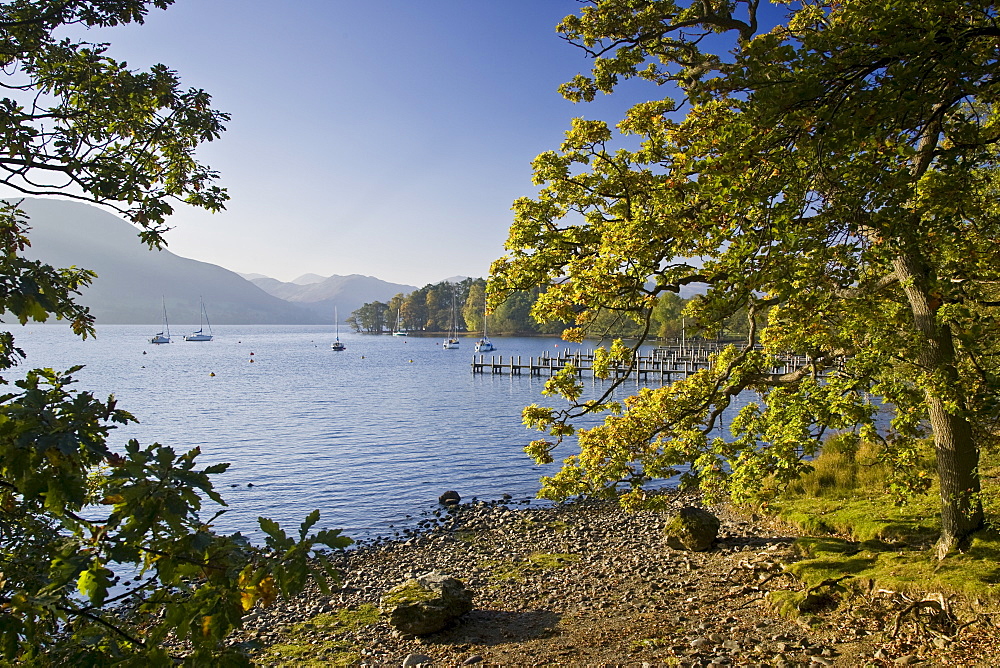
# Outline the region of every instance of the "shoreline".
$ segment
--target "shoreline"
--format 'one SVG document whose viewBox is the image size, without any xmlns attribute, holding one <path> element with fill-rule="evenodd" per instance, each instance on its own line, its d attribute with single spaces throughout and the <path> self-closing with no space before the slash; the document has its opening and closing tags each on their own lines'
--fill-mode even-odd
<svg viewBox="0 0 1000 668">
<path fill-rule="evenodd" d="M 1000 648 L 993 660 L 984 655 L 983 631 L 992 648 L 990 629 L 973 627 L 945 647 L 936 647 L 932 638 L 909 632 L 890 639 L 885 616 L 856 617 L 849 602 L 807 620 L 781 617 L 765 602 L 768 590 L 801 590 L 794 578 L 781 575 L 781 565 L 797 560 L 792 544 L 797 533 L 766 519 L 742 517 L 721 506 L 712 508 L 722 522 L 717 546 L 702 553 L 671 550 L 660 537 L 667 515 L 653 512 L 625 513 L 612 501 L 583 501 L 546 507 L 520 508 L 504 500 L 461 504 L 453 510 L 442 510 L 433 525 L 403 540 L 373 539 L 339 555 L 334 561 L 345 577 L 329 597 L 313 587 L 297 599 L 248 614 L 243 632 L 235 641 L 261 665 L 405 665 L 457 666 L 462 665 L 665 665 L 700 666 L 751 665 L 818 666 L 894 665 L 943 660 L 956 665 L 998 665 Z M 403 636 L 370 614 L 385 592 L 404 581 L 433 569 L 460 578 L 474 594 L 474 608 L 447 629 L 424 637 Z M 671 506 L 700 505 L 696 496 L 674 493 Z"/>
</svg>

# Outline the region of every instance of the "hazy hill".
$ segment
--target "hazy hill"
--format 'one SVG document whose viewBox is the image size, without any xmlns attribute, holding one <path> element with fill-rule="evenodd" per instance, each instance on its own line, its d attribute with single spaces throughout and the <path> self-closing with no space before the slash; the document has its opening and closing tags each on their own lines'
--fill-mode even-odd
<svg viewBox="0 0 1000 668">
<path fill-rule="evenodd" d="M 199 322 L 199 298 L 203 297 L 212 324 L 309 324 L 331 321 L 275 297 L 233 272 L 218 266 L 178 256 L 168 251 L 150 251 L 138 238 L 136 228 L 111 213 L 81 202 L 27 198 L 20 207 L 31 217 L 28 256 L 59 267 L 78 266 L 95 271 L 99 276 L 79 300 L 89 307 L 99 324 L 159 324 L 162 319 L 161 297 L 165 299 L 171 327 L 179 333 L 185 325 Z"/>
<path fill-rule="evenodd" d="M 308 309 L 322 319 L 331 320 L 335 306 L 342 321 L 364 304 L 375 301 L 386 302 L 398 293 L 406 294 L 415 290 L 415 286 L 391 283 L 369 276 L 354 274 L 346 276 L 336 275 L 324 278 L 313 274 L 307 274 L 289 282 L 284 282 L 268 277 L 251 279 L 255 285 L 274 296 Z"/>
<path fill-rule="evenodd" d="M 300 285 L 305 285 L 319 283 L 327 279 L 325 277 L 311 273 L 307 273 L 293 280 L 292 283 Z"/>
</svg>

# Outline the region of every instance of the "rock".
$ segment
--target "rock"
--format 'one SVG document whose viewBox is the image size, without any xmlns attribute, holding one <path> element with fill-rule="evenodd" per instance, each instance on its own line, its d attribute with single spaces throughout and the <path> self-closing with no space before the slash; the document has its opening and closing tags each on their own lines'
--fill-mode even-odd
<svg viewBox="0 0 1000 668">
<path fill-rule="evenodd" d="M 402 633 L 414 635 L 423 635 L 436 632 L 444 628 L 455 619 L 472 609 L 472 593 L 457 579 L 439 572 L 432 572 L 405 582 L 389 591 L 381 600 L 381 608 L 391 626 Z"/>
<path fill-rule="evenodd" d="M 473 665 L 479 663 L 483 661 L 483 657 L 477 654 L 469 657 L 462 662 L 462 665 Z"/>
<path fill-rule="evenodd" d="M 461 496 L 456 491 L 450 490 L 442 494 L 439 498 L 439 503 L 446 506 L 453 506 L 458 505 L 461 501 Z"/>
<path fill-rule="evenodd" d="M 433 660 L 429 657 L 421 654 L 410 654 L 403 660 L 402 667 L 421 666 L 421 665 L 426 666 L 431 664 Z"/>
<path fill-rule="evenodd" d="M 693 551 L 705 551 L 711 548 L 717 537 L 720 526 L 720 520 L 709 512 L 703 509 L 691 506 L 687 506 L 682 508 L 668 521 L 664 530 L 664 536 L 668 545 L 675 549 L 685 549 Z"/>
</svg>

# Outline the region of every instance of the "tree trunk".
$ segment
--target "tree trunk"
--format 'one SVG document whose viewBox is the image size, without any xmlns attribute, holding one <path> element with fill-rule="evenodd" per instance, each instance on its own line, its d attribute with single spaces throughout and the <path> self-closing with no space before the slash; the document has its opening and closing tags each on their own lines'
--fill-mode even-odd
<svg viewBox="0 0 1000 668">
<path fill-rule="evenodd" d="M 980 493 L 979 462 L 979 452 L 973 441 L 971 426 L 967 420 L 950 414 L 946 411 L 940 398 L 928 396 L 930 420 L 934 435 L 940 485 L 942 530 L 936 547 L 937 559 L 942 559 L 952 550 L 966 548 L 972 533 L 982 528 L 984 517 Z"/>
<path fill-rule="evenodd" d="M 955 415 L 946 408 L 944 399 L 937 387 L 958 387 L 959 376 L 955 361 L 955 352 L 950 328 L 939 326 L 936 321 L 934 304 L 927 290 L 927 272 L 916 257 L 903 255 L 895 261 L 895 268 L 911 307 L 915 326 L 922 336 L 922 344 L 915 360 L 931 378 L 924 391 L 934 438 L 940 488 L 942 529 L 936 548 L 937 557 L 942 560 L 951 550 L 964 548 L 973 533 L 983 527 L 984 517 L 980 493 L 979 454 L 968 419 L 961 415 Z"/>
</svg>

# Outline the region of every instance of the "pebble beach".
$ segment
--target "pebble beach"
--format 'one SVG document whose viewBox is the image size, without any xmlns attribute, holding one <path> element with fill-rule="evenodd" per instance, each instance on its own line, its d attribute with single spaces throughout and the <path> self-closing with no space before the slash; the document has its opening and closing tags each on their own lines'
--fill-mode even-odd
<svg viewBox="0 0 1000 668">
<path fill-rule="evenodd" d="M 475 502 L 441 510 L 419 530 L 393 540 L 375 539 L 345 552 L 336 559 L 344 579 L 329 596 L 313 588 L 297 599 L 249 613 L 243 634 L 235 638 L 260 665 L 459 666 L 463 665 L 678 666 L 791 666 L 1000 665 L 995 626 L 970 625 L 963 634 L 944 642 L 905 626 L 891 638 L 888 631 L 899 601 L 866 600 L 865 615 L 849 600 L 809 618 L 780 616 L 768 602 L 768 592 L 802 586 L 781 569 L 796 559 L 793 530 L 757 517 L 745 517 L 722 508 L 710 508 L 722 521 L 716 547 L 703 553 L 668 548 L 661 534 L 669 514 L 653 512 L 625 513 L 615 503 L 590 501 L 547 507 L 526 507 L 504 502 Z M 474 609 L 440 632 L 420 637 L 401 634 L 380 618 L 368 618 L 366 623 L 330 623 L 372 609 L 393 586 L 433 570 L 460 578 L 474 594 Z M 670 506 L 698 505 L 698 498 L 673 493 Z"/>
</svg>

